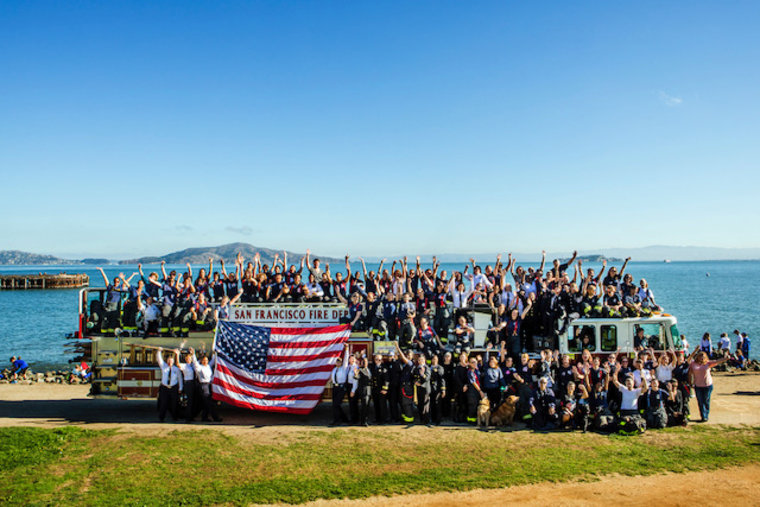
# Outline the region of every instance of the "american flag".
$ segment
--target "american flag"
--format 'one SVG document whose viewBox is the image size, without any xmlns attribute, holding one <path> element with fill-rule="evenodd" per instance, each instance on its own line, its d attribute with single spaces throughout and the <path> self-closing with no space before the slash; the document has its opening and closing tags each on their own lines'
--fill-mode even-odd
<svg viewBox="0 0 760 507">
<path fill-rule="evenodd" d="M 309 414 L 319 401 L 336 362 L 343 352 L 345 343 L 350 336 L 350 324 L 317 328 L 273 328 L 219 320 L 214 348 L 217 358 L 212 386 L 213 398 L 233 405 L 257 410 L 303 414 Z"/>
</svg>

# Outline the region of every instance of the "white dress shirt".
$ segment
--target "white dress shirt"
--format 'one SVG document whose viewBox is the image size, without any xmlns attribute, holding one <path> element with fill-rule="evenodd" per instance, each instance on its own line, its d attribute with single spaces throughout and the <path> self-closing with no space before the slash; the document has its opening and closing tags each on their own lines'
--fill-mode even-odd
<svg viewBox="0 0 760 507">
<path fill-rule="evenodd" d="M 203 384 L 212 382 L 213 376 L 213 369 L 215 362 L 215 356 L 210 360 L 207 365 L 200 364 L 193 355 L 193 366 L 198 377 L 199 382 Z"/>
<path fill-rule="evenodd" d="M 162 373 L 161 384 L 171 388 L 178 384 L 181 391 L 183 387 L 182 378 L 182 371 L 175 365 L 170 366 L 164 362 L 161 352 L 157 353 L 157 361 Z"/>
</svg>

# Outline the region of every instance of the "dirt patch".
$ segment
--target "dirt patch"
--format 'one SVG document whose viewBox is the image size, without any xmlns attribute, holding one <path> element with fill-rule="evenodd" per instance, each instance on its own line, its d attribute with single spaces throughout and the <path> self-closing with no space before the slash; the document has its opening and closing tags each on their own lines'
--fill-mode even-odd
<svg viewBox="0 0 760 507">
<path fill-rule="evenodd" d="M 754 464 L 748 466 L 709 471 L 634 477 L 613 475 L 589 482 L 557 483 L 546 483 L 487 490 L 481 489 L 464 492 L 377 497 L 360 500 L 318 501 L 304 504 L 311 507 L 326 506 L 381 506 L 409 505 L 435 507 L 452 505 L 463 506 L 502 505 L 546 506 L 629 505 L 661 505 L 690 507 L 696 504 L 707 505 L 760 505 L 760 465 Z"/>
</svg>

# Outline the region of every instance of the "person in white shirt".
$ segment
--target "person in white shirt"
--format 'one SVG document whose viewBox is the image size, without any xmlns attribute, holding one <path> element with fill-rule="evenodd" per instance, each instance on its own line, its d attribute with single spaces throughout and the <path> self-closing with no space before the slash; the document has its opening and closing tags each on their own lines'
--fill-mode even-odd
<svg viewBox="0 0 760 507">
<path fill-rule="evenodd" d="M 142 303 L 140 295 L 138 297 L 138 309 L 143 315 L 143 329 L 146 335 L 149 334 L 158 332 L 158 325 L 161 314 L 161 310 L 156 304 L 154 298 L 148 297 L 145 304 Z"/>
<path fill-rule="evenodd" d="M 185 363 L 180 360 L 179 350 L 176 350 L 176 363 L 182 373 L 182 385 L 181 394 L 185 394 L 186 404 L 184 408 L 184 418 L 187 423 L 193 422 L 195 411 L 197 405 L 196 396 L 197 386 L 195 378 L 196 377 L 193 365 L 193 361 L 195 357 L 191 349 L 190 353 L 185 354 Z"/>
<path fill-rule="evenodd" d="M 655 370 L 657 379 L 662 385 L 672 380 L 672 372 L 676 364 L 676 357 L 675 353 L 672 349 L 659 356 L 658 360 L 658 364 Z M 672 354 L 672 360 L 670 359 Z"/>
<path fill-rule="evenodd" d="M 319 302 L 323 301 L 324 295 L 324 291 L 313 274 L 310 274 L 308 278 L 308 282 L 305 287 L 305 292 L 304 297 L 307 302 Z"/>
<path fill-rule="evenodd" d="M 174 421 L 177 421 L 177 413 L 179 397 L 179 393 L 182 388 L 183 377 L 182 372 L 174 363 L 174 356 L 170 355 L 165 362 L 163 358 L 163 349 L 159 347 L 157 351 L 157 362 L 161 372 L 161 383 L 158 396 L 158 408 L 160 421 L 164 422 L 168 410 Z M 175 349 L 175 355 L 179 354 L 178 349 Z"/>
<path fill-rule="evenodd" d="M 638 408 L 638 400 L 641 394 L 647 393 L 648 385 L 645 378 L 642 375 L 642 382 L 639 388 L 634 388 L 634 380 L 632 376 L 627 376 L 625 380 L 625 384 L 621 384 L 618 380 L 618 375 L 622 365 L 617 364 L 615 372 L 611 377 L 612 381 L 620 391 L 622 395 L 620 413 L 622 418 L 630 417 L 639 415 Z"/>
<path fill-rule="evenodd" d="M 331 426 L 337 425 L 348 421 L 342 409 L 342 403 L 346 393 L 346 389 L 349 382 L 350 373 L 352 373 L 352 369 L 349 363 L 349 344 L 345 342 L 345 348 L 344 357 L 342 363 L 337 362 L 331 374 L 332 388 L 332 399 L 333 419 Z"/>
<path fill-rule="evenodd" d="M 647 382 L 651 382 L 652 375 L 650 370 L 644 368 L 644 362 L 640 359 L 636 359 L 634 362 L 634 368 L 633 375 L 634 387 L 637 388 L 643 384 L 646 385 Z"/>
<path fill-rule="evenodd" d="M 201 416 L 203 422 L 208 422 L 210 414 L 215 422 L 221 422 L 222 418 L 218 414 L 215 400 L 213 400 L 212 393 L 213 369 L 215 365 L 216 357 L 216 352 L 211 360 L 204 354 L 199 363 L 197 359 L 194 351 L 191 347 L 190 354 L 192 357 L 192 365 L 195 372 L 203 407 Z"/>
<path fill-rule="evenodd" d="M 740 350 L 742 349 L 743 341 L 743 337 L 739 330 L 735 329 L 733 332 L 734 336 L 735 334 L 736 344 L 736 350 Z"/>
<path fill-rule="evenodd" d="M 719 349 L 722 355 L 730 354 L 730 340 L 727 333 L 722 333 L 719 342 Z"/>
</svg>

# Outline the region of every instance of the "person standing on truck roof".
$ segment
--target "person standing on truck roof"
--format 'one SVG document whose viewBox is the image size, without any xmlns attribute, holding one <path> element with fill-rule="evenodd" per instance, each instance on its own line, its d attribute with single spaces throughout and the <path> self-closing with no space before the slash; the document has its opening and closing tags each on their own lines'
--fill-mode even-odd
<svg viewBox="0 0 760 507">
<path fill-rule="evenodd" d="M 178 417 L 178 409 L 179 393 L 183 386 L 183 376 L 181 371 L 174 363 L 174 355 L 170 355 L 165 362 L 163 358 L 163 348 L 159 347 L 156 354 L 157 358 L 157 362 L 162 374 L 158 397 L 158 401 L 159 421 L 164 422 L 167 410 L 175 422 Z M 179 355 L 179 350 L 175 349 L 175 354 Z"/>
</svg>

